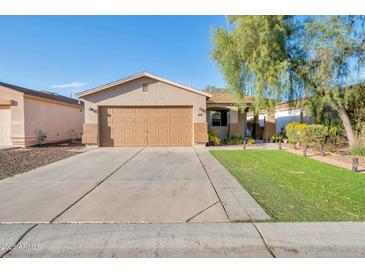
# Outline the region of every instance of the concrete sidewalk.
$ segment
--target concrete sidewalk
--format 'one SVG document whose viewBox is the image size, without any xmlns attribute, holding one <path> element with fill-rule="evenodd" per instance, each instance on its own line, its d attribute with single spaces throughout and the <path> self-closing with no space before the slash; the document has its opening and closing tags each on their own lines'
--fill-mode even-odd
<svg viewBox="0 0 365 274">
<path fill-rule="evenodd" d="M 1 257 L 8 257 L 221 257 L 225 258 L 236 257 L 365 257 L 365 222 L 354 223 L 348 222 L 342 223 L 210 223 L 138 224 L 0 224 Z"/>
<path fill-rule="evenodd" d="M 220 200 L 231 222 L 252 221 L 266 221 L 271 219 L 269 215 L 266 212 L 257 202 L 240 184 L 235 177 L 230 174 L 206 148 L 195 148 L 196 152 Z"/>
</svg>

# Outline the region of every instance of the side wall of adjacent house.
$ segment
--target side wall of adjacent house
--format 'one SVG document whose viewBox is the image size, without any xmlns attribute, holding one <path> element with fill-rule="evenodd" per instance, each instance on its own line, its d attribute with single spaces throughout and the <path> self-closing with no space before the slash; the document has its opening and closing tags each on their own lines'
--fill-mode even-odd
<svg viewBox="0 0 365 274">
<path fill-rule="evenodd" d="M 40 132 L 45 133 L 47 137 L 45 142 L 57 142 L 61 141 L 81 138 L 82 134 L 82 127 L 84 120 L 83 106 L 63 103 L 36 97 L 24 95 L 24 102 L 25 132 L 24 145 L 28 146 L 36 144 L 39 142 L 39 136 Z"/>
</svg>

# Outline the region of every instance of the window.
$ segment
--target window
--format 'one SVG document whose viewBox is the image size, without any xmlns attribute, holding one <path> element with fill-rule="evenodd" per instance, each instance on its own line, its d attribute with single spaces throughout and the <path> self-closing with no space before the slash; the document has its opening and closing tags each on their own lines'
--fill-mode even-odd
<svg viewBox="0 0 365 274">
<path fill-rule="evenodd" d="M 143 92 L 148 92 L 148 83 L 143 83 Z"/>
<path fill-rule="evenodd" d="M 211 111 L 211 125 L 214 126 L 227 126 L 227 110 L 218 110 L 214 111 Z"/>
</svg>

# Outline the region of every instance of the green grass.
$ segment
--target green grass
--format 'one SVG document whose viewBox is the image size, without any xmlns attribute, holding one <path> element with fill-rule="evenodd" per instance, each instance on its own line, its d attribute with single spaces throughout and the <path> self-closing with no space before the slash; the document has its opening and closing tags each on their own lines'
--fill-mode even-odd
<svg viewBox="0 0 365 274">
<path fill-rule="evenodd" d="M 356 173 L 311 159 L 299 156 L 283 151 L 261 151 L 248 150 L 244 151 L 210 151 L 238 180 L 245 189 L 262 205 L 275 221 L 365 221 L 365 178 L 363 174 Z"/>
</svg>

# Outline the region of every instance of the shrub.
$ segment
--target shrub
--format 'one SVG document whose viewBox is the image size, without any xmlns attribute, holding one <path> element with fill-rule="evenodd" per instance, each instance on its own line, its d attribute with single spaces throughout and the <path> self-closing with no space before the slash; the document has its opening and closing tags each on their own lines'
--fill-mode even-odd
<svg viewBox="0 0 365 274">
<path fill-rule="evenodd" d="M 243 139 L 244 139 L 242 134 L 238 133 L 235 133 L 235 134 L 231 136 L 231 137 L 226 140 L 225 141 L 226 144 L 231 145 L 236 145 L 241 144 L 243 143 Z"/>
<path fill-rule="evenodd" d="M 328 131 L 326 127 L 322 125 L 318 124 L 308 125 L 309 132 L 309 136 L 310 142 L 313 142 L 319 144 L 324 144 L 328 136 Z"/>
<path fill-rule="evenodd" d="M 278 136 L 275 135 L 271 137 L 271 140 L 274 142 L 282 142 L 283 140 L 283 136 L 280 135 Z"/>
<path fill-rule="evenodd" d="M 218 132 L 217 130 L 209 129 L 208 128 L 209 144 L 210 145 L 214 145 L 216 146 L 221 144 L 221 139 L 217 136 Z"/>
<path fill-rule="evenodd" d="M 348 143 L 347 139 L 343 136 L 345 135 L 344 131 L 342 127 L 333 126 L 329 126 L 331 127 L 328 127 L 328 142 L 330 150 L 335 152 L 339 150 L 339 149 L 343 147 L 347 147 Z"/>
<path fill-rule="evenodd" d="M 365 156 L 365 137 L 364 139 L 365 130 L 363 130 L 362 131 L 358 137 L 356 143 L 350 149 L 350 153 L 354 156 Z M 365 127 L 363 128 L 365 129 Z"/>
<path fill-rule="evenodd" d="M 307 124 L 297 123 L 299 122 L 292 122 L 294 123 L 289 123 L 286 127 L 286 131 L 287 135 L 289 138 L 289 142 L 296 144 L 296 143 L 300 143 L 304 145 L 303 148 L 303 156 L 306 156 L 307 149 L 308 145 L 311 141 L 311 137 L 309 128 Z"/>
<path fill-rule="evenodd" d="M 363 144 L 358 143 L 356 144 L 355 145 L 351 147 L 350 152 L 353 156 L 365 156 L 365 146 L 361 145 Z"/>
<path fill-rule="evenodd" d="M 310 141 L 310 134 L 309 129 L 307 124 L 304 124 L 296 122 L 291 122 L 293 123 L 289 123 L 286 127 L 286 133 L 288 137 L 290 143 L 301 143 L 308 144 Z"/>
<path fill-rule="evenodd" d="M 250 137 L 247 141 L 247 145 L 255 145 L 256 142 L 255 139 L 251 138 Z"/>
<path fill-rule="evenodd" d="M 292 122 L 292 123 L 287 124 L 285 128 L 287 137 L 288 137 L 288 141 L 295 144 L 295 143 L 299 142 L 298 133 L 297 129 L 300 124 L 301 123 L 296 122 Z"/>
<path fill-rule="evenodd" d="M 329 133 L 328 132 L 327 127 L 324 126 L 319 124 L 308 125 L 309 133 L 309 138 L 311 143 L 318 144 L 320 145 L 320 155 L 323 156 L 324 156 L 324 148 L 323 146 L 327 138 Z"/>
</svg>

